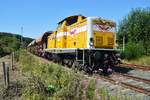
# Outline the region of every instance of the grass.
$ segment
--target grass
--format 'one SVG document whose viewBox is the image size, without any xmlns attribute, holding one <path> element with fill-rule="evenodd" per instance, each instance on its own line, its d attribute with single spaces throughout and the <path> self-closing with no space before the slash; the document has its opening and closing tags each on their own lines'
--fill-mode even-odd
<svg viewBox="0 0 150 100">
<path fill-rule="evenodd" d="M 94 79 L 92 79 L 91 81 L 90 79 L 87 89 L 87 93 L 86 93 L 88 98 L 90 99 L 88 100 L 93 100 L 94 97 L 95 85 L 96 84 Z"/>
<path fill-rule="evenodd" d="M 19 61 L 20 71 L 21 69 L 22 73 L 26 73 L 27 77 L 28 75 L 29 77 L 27 84 L 23 92 L 22 99 L 31 99 L 36 100 L 59 99 L 74 99 L 74 100 L 78 99 L 80 100 L 82 97 L 83 92 L 82 90 L 83 86 L 82 85 L 82 81 L 84 78 L 82 74 L 76 73 L 74 71 L 70 70 L 65 70 L 62 66 L 52 63 L 43 64 L 43 62 L 34 56 L 30 54 L 25 51 L 22 51 L 20 56 L 19 57 Z M 49 88 L 52 87 L 53 87 L 53 89 Z"/>
<path fill-rule="evenodd" d="M 133 64 L 146 65 L 150 65 L 150 56 L 143 56 L 137 59 L 129 60 L 123 60 L 124 63 L 128 63 L 131 64 L 129 63 Z"/>
<path fill-rule="evenodd" d="M 28 77 L 26 84 L 23 88 L 22 91 L 21 99 L 24 100 L 84 100 L 85 98 L 88 100 L 96 100 L 95 93 L 96 85 L 96 81 L 93 76 L 89 79 L 82 74 L 83 73 L 76 71 L 78 70 L 68 70 L 62 66 L 55 64 L 51 62 L 47 63 L 43 63 L 43 61 L 35 56 L 24 50 L 22 50 L 19 52 L 19 56 L 17 56 L 18 64 L 20 71 L 27 77 Z M 98 90 L 98 95 L 104 100 L 108 99 L 109 100 L 118 100 L 123 99 L 121 100 L 127 100 L 129 99 L 123 98 L 124 99 L 120 98 L 122 97 L 121 94 L 113 95 L 109 95 L 109 94 L 105 87 Z M 87 88 L 85 85 L 85 80 L 88 81 L 87 86 Z"/>
</svg>

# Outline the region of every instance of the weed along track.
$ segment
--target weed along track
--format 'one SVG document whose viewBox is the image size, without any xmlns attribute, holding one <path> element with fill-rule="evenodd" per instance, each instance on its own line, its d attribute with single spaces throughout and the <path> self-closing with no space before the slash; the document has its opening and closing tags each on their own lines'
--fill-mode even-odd
<svg viewBox="0 0 150 100">
<path fill-rule="evenodd" d="M 121 81 L 117 80 L 114 79 L 108 76 L 109 77 L 105 76 L 106 77 L 102 76 L 98 76 L 101 78 L 103 78 L 103 79 L 112 83 L 115 84 L 119 82 L 120 85 L 126 88 L 128 88 L 137 92 L 144 93 L 142 94 L 150 95 L 150 88 L 148 89 L 143 88 L 145 87 L 141 87 L 136 85 Z M 120 74 L 122 73 L 119 74 L 114 72 L 115 75 L 118 75 L 116 76 L 118 79 L 122 77 L 126 79 L 124 80 L 132 79 L 137 81 L 146 83 L 146 84 L 150 85 L 150 80 L 138 77 L 133 76 L 128 74 Z M 68 67 L 67 64 L 66 66 Z"/>
<path fill-rule="evenodd" d="M 125 88 L 130 89 L 136 92 L 142 93 L 147 95 L 150 96 L 150 88 L 148 88 L 148 89 L 137 85 L 138 81 L 139 83 L 142 82 L 144 83 L 142 84 L 147 84 L 148 87 L 150 84 L 150 80 L 134 76 L 127 74 L 120 73 L 114 72 L 112 75 L 108 76 L 106 76 L 95 74 L 95 76 L 104 80 L 105 81 L 107 81 L 115 85 L 119 85 Z M 136 84 L 132 84 L 128 82 L 128 80 L 131 81 L 130 79 L 131 79 L 136 82 L 134 83 Z M 65 64 L 65 67 L 67 67 L 71 68 L 72 66 Z M 40 57 L 41 59 L 45 59 L 47 62 L 47 59 L 45 58 Z M 56 63 L 60 65 L 62 65 L 62 64 L 55 62 Z"/>
<path fill-rule="evenodd" d="M 23 87 L 22 88 L 23 92 L 20 93 L 23 93 L 18 95 L 20 95 L 24 98 L 32 98 L 33 95 L 37 95 L 37 97 L 44 98 L 43 100 L 47 100 L 47 97 L 53 97 L 58 94 L 56 93 L 61 93 L 60 96 L 63 95 L 63 97 L 67 97 L 71 96 L 79 98 L 84 98 L 80 100 L 88 100 L 86 99 L 91 98 L 90 100 L 101 100 L 106 100 L 106 98 L 110 98 L 113 97 L 118 96 L 119 99 L 113 99 L 115 100 L 119 100 L 123 98 L 128 98 L 132 97 L 141 98 L 148 98 L 148 100 L 149 100 L 150 97 L 148 91 L 149 93 L 148 87 L 146 90 L 145 87 L 142 91 L 142 88 L 137 85 L 133 87 L 132 84 L 126 82 L 121 80 L 121 76 L 122 77 L 127 80 L 129 79 L 124 76 L 118 75 L 119 76 L 116 75 L 117 79 L 113 78 L 116 76 L 114 74 L 110 74 L 110 76 L 105 77 L 104 75 L 100 75 L 99 72 L 95 73 L 88 73 L 82 70 L 80 71 L 75 67 L 70 65 L 69 63 L 63 64 L 40 56 L 34 55 L 31 53 L 24 50 L 20 52 L 19 61 L 16 67 L 19 71 L 20 70 L 24 77 L 20 76 L 20 78 L 27 80 L 24 82 L 20 81 Z M 99 98 L 100 99 L 95 99 L 95 98 Z M 76 99 L 74 100 L 78 100 L 80 99 Z M 140 95 L 141 97 L 138 96 Z"/>
</svg>

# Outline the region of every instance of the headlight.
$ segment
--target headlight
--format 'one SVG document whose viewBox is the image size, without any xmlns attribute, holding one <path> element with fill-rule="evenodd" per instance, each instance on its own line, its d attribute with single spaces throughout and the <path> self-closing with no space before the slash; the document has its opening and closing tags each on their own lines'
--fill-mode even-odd
<svg viewBox="0 0 150 100">
<path fill-rule="evenodd" d="M 88 44 L 92 47 L 94 45 L 94 41 L 93 38 L 90 38 L 90 44 Z"/>
</svg>

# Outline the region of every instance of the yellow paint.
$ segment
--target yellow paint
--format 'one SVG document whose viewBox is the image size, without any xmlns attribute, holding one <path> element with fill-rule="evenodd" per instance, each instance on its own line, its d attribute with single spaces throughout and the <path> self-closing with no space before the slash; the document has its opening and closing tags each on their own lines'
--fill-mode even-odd
<svg viewBox="0 0 150 100">
<path fill-rule="evenodd" d="M 56 31 L 51 34 L 48 38 L 48 49 L 51 48 L 87 48 L 87 29 L 84 32 L 82 28 L 82 27 L 86 26 L 87 27 L 87 21 L 86 17 L 84 20 L 81 16 L 78 16 L 77 22 L 74 23 L 68 26 L 67 23 L 67 21 L 65 20 L 60 24 Z M 106 32 L 94 31 L 93 34 L 94 44 L 94 48 L 114 48 L 115 46 L 115 37 L 113 32 Z M 96 20 L 92 23 L 102 25 L 111 25 L 109 26 L 113 27 L 114 23 L 112 22 L 108 22 L 104 20 L 105 21 L 100 20 Z M 76 30 L 75 32 L 75 28 L 77 30 L 78 28 L 78 33 Z M 61 35 L 57 35 L 60 34 L 61 32 Z M 70 34 L 71 33 L 73 34 Z"/>
<path fill-rule="evenodd" d="M 103 32 L 95 31 L 94 34 L 94 47 L 97 48 L 114 48 L 115 46 L 115 42 L 114 44 L 115 41 L 114 40 L 115 36 L 114 38 L 114 33 L 112 32 Z"/>
<path fill-rule="evenodd" d="M 67 38 L 67 48 L 86 48 L 86 40 L 87 36 L 86 38 L 87 31 L 76 33 L 75 33 L 71 35 L 70 35 L 69 31 L 73 29 L 74 28 L 80 28 L 88 24 L 87 23 L 86 21 L 88 20 L 84 19 L 83 19 L 79 17 L 78 22 L 70 26 L 68 26 L 67 31 L 68 29 Z"/>
<path fill-rule="evenodd" d="M 55 37 L 55 32 L 51 34 L 48 38 L 48 42 L 47 47 L 50 48 L 55 48 L 56 47 L 55 40 L 56 40 Z"/>
</svg>

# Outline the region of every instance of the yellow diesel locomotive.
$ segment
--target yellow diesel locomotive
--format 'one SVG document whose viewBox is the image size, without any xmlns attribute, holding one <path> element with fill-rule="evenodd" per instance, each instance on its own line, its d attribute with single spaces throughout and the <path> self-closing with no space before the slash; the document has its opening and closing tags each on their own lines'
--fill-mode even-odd
<svg viewBox="0 0 150 100">
<path fill-rule="evenodd" d="M 117 51 L 118 51 L 116 47 L 116 36 L 115 29 L 116 25 L 115 22 L 114 22 L 110 20 L 106 20 L 99 17 L 87 17 L 80 15 L 76 15 L 74 16 L 70 16 L 64 19 L 58 23 L 58 28 L 54 31 L 45 32 L 43 36 L 39 39 L 36 40 L 29 44 L 29 47 L 36 48 L 37 53 L 38 53 L 49 59 L 53 60 L 56 62 L 67 65 L 71 67 L 75 67 L 81 70 L 83 70 L 87 72 L 97 72 L 102 71 L 106 73 L 112 72 L 113 66 L 118 63 L 118 58 L 116 55 Z"/>
<path fill-rule="evenodd" d="M 57 62 L 71 66 L 78 67 L 76 68 L 84 70 L 87 72 L 92 72 L 100 70 L 106 73 L 112 71 L 113 66 L 117 63 L 117 59 L 116 52 L 117 51 L 116 44 L 116 36 L 115 29 L 116 25 L 115 22 L 114 22 L 110 20 L 106 20 L 99 17 L 87 17 L 80 15 L 76 15 L 74 16 L 70 16 L 64 19 L 58 23 L 58 25 L 57 29 L 50 34 L 47 38 L 47 48 L 44 49 L 45 54 L 47 58 L 52 59 Z"/>
</svg>

